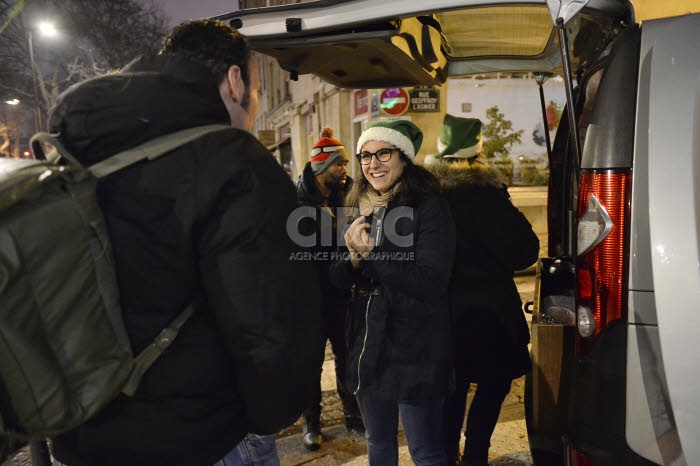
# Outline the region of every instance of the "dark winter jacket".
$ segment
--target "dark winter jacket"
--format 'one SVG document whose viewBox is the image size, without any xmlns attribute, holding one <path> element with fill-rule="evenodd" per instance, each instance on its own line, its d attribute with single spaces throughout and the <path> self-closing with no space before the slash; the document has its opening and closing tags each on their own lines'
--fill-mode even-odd
<svg viewBox="0 0 700 466">
<path fill-rule="evenodd" d="M 421 202 L 413 212 L 413 219 L 403 216 L 395 223 L 397 236 L 404 238 L 411 234 L 413 239 L 408 246 L 399 246 L 387 234 L 379 246 L 374 248 L 372 260 L 363 260 L 360 269 L 354 271 L 349 260 L 340 260 L 331 267 L 331 278 L 336 286 L 349 288 L 355 285 L 347 322 L 348 360 L 347 387 L 351 390 L 368 391 L 384 399 L 413 400 L 442 398 L 447 394 L 452 375 L 452 365 L 450 351 L 450 322 L 447 290 L 455 244 L 455 231 L 448 204 L 442 198 L 432 197 Z M 385 230 L 388 234 L 391 213 L 395 206 L 389 203 L 385 219 Z"/>
<path fill-rule="evenodd" d="M 141 465 L 211 465 L 231 450 L 247 431 L 272 432 L 292 423 L 309 403 L 315 377 L 318 346 L 309 336 L 320 332 L 320 293 L 313 285 L 315 271 L 309 263 L 288 260 L 295 247 L 286 232 L 286 218 L 297 207 L 293 183 L 267 150 L 250 133 L 234 128 L 207 135 L 155 160 L 140 162 L 100 181 L 99 198 L 113 242 L 123 313 L 134 352 L 139 352 L 190 302 L 200 303 L 172 345 L 146 373 L 134 398 L 120 397 L 85 425 L 53 439 L 56 457 L 70 466 Z M 63 94 L 51 116 L 50 126 L 79 160 L 89 165 L 116 152 L 164 134 L 192 126 L 230 122 L 214 78 L 204 67 L 179 57 L 154 56 L 136 60 L 120 72 L 76 85 Z"/>
<path fill-rule="evenodd" d="M 530 363 L 527 345 L 529 341 L 529 330 L 522 310 L 520 297 L 514 281 L 514 271 L 525 269 L 536 261 L 539 250 L 539 241 L 527 219 L 511 202 L 506 188 L 496 170 L 478 163 L 472 166 L 462 161 L 450 164 L 445 162 L 426 167 L 441 180 L 444 195 L 450 204 L 457 229 L 457 250 L 450 290 L 451 305 L 455 321 L 454 338 L 456 367 L 477 383 L 482 377 L 519 377 L 529 369 Z"/>
<path fill-rule="evenodd" d="M 325 199 L 319 190 L 315 182 L 316 178 L 311 167 L 311 163 L 307 162 L 301 175 L 296 183 L 298 202 L 304 206 L 309 206 L 315 209 L 316 219 L 305 218 L 299 228 L 304 235 L 314 234 L 315 244 L 310 250 L 323 254 L 315 256 L 314 263 L 317 267 L 323 298 L 323 311 L 326 318 L 344 318 L 345 310 L 349 297 L 349 292 L 338 288 L 332 285 L 329 278 L 329 271 L 331 264 L 335 262 L 334 256 L 338 250 L 337 232 L 338 222 L 338 207 L 343 206 L 345 197 L 352 186 L 353 180 L 348 175 L 346 184 L 342 189 L 334 190 L 329 198 Z M 331 235 L 327 238 L 323 236 L 321 230 L 326 224 L 332 227 Z"/>
</svg>

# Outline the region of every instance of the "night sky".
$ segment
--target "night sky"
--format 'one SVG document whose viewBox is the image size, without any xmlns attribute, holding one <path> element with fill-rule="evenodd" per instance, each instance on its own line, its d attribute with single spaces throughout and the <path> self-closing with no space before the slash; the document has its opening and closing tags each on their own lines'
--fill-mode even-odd
<svg viewBox="0 0 700 466">
<path fill-rule="evenodd" d="M 233 11 L 238 8 L 238 0 L 154 0 L 170 18 L 170 25 L 173 26 L 187 19 L 195 19 L 215 16 L 219 14 L 226 13 Z"/>
</svg>

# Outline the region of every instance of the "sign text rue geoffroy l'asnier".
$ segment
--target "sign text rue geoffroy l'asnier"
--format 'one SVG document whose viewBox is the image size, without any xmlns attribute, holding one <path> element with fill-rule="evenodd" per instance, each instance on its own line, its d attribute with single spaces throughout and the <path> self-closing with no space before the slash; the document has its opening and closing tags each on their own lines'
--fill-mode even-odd
<svg viewBox="0 0 700 466">
<path fill-rule="evenodd" d="M 409 109 L 410 112 L 440 112 L 439 94 L 439 89 L 431 86 L 416 86 L 409 91 L 410 100 Z"/>
</svg>

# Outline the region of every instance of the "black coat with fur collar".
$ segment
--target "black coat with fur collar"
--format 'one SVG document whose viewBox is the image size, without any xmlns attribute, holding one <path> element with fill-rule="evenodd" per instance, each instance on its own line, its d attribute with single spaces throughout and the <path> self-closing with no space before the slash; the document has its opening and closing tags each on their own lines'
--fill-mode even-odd
<svg viewBox="0 0 700 466">
<path fill-rule="evenodd" d="M 504 377 L 517 378 L 529 370 L 530 363 L 528 351 L 529 331 L 521 306 L 521 301 L 513 277 L 515 271 L 525 269 L 536 261 L 539 250 L 539 241 L 527 219 L 513 204 L 499 174 L 495 169 L 479 163 L 470 166 L 465 160 L 451 163 L 444 162 L 426 167 L 440 179 L 445 197 L 450 203 L 457 230 L 457 251 L 450 289 L 451 306 L 454 320 L 455 361 L 461 371 L 476 382 L 485 377 Z"/>
</svg>

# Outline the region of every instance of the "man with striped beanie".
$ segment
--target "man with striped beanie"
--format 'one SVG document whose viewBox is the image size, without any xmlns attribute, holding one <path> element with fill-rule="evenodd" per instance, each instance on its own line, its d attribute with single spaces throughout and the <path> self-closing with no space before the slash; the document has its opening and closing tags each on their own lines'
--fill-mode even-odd
<svg viewBox="0 0 700 466">
<path fill-rule="evenodd" d="M 349 297 L 348 292 L 334 287 L 329 280 L 329 268 L 332 262 L 331 257 L 337 250 L 337 208 L 344 205 L 344 199 L 351 186 L 353 181 L 347 174 L 348 154 L 341 142 L 333 138 L 333 130 L 329 127 L 324 127 L 321 131 L 320 138 L 313 146 L 311 157 L 297 183 L 297 195 L 301 205 L 310 206 L 316 208 L 316 221 L 312 222 L 310 218 L 302 219 L 309 222 L 300 225 L 300 231 L 305 235 L 315 234 L 316 241 L 314 251 L 323 254 L 316 254 L 316 262 L 323 296 L 323 329 L 325 333 L 319 343 L 325 349 L 326 341 L 330 340 L 335 359 L 336 384 L 343 407 L 346 427 L 352 433 L 362 434 L 365 430 L 355 396 L 345 388 L 345 362 L 346 358 L 345 329 L 345 314 Z M 320 425 L 321 403 L 321 391 L 320 378 L 323 361 L 321 360 L 318 367 L 319 383 L 311 406 L 303 412 L 305 422 L 302 439 L 305 447 L 310 450 L 319 449 L 322 442 Z M 332 225 L 332 244 L 324 244 L 323 239 L 328 238 L 327 231 L 322 235 L 321 230 L 324 225 Z"/>
</svg>

